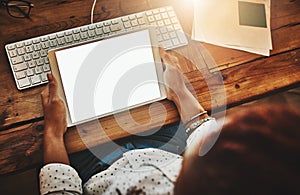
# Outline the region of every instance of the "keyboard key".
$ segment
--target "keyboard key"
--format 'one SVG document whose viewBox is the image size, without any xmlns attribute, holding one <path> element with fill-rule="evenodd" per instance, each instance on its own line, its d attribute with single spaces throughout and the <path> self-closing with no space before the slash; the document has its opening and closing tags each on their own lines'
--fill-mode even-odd
<svg viewBox="0 0 300 195">
<path fill-rule="evenodd" d="M 164 41 L 165 40 L 169 40 L 170 38 L 169 34 L 163 34 Z"/>
<path fill-rule="evenodd" d="M 45 63 L 48 64 L 49 62 L 48 57 L 44 57 L 46 58 L 43 58 Z"/>
<path fill-rule="evenodd" d="M 32 46 L 27 46 L 25 47 L 26 53 L 29 53 L 33 51 L 33 50 Z"/>
<path fill-rule="evenodd" d="M 23 60 L 22 56 L 19 56 L 11 58 L 12 64 L 17 64 L 23 62 Z"/>
<path fill-rule="evenodd" d="M 15 44 L 17 45 L 16 46 L 19 48 L 23 47 L 24 46 L 23 42 L 19 42 Z"/>
<path fill-rule="evenodd" d="M 75 34 L 79 33 L 81 31 L 78 29 L 74 29 L 73 32 Z"/>
<path fill-rule="evenodd" d="M 154 9 L 153 11 L 152 9 L 153 14 L 158 14 L 159 12 L 159 10 L 158 9 Z"/>
<path fill-rule="evenodd" d="M 177 31 L 177 35 L 181 43 L 187 43 L 187 40 L 184 33 L 179 31 Z"/>
<path fill-rule="evenodd" d="M 179 39 L 172 39 L 173 44 L 175 45 L 179 45 L 180 44 L 178 40 Z"/>
<path fill-rule="evenodd" d="M 40 44 L 34 44 L 33 46 L 35 51 L 37 51 L 41 50 L 41 48 Z"/>
<path fill-rule="evenodd" d="M 39 74 L 43 72 L 42 67 L 38 66 L 34 68 L 36 69 L 33 71 L 37 74 Z"/>
<path fill-rule="evenodd" d="M 178 22 L 177 18 L 171 18 L 172 23 L 174 24 L 178 23 Z"/>
<path fill-rule="evenodd" d="M 17 79 L 21 79 L 26 77 L 25 71 L 20 71 L 15 73 Z"/>
<path fill-rule="evenodd" d="M 170 25 L 171 23 L 170 19 L 165 19 L 167 20 L 164 20 L 165 25 Z"/>
<path fill-rule="evenodd" d="M 131 20 L 135 20 L 136 18 L 136 16 L 134 15 L 130 15 L 129 18 Z"/>
<path fill-rule="evenodd" d="M 153 14 L 152 11 L 146 11 L 146 15 L 149 16 Z"/>
<path fill-rule="evenodd" d="M 71 31 L 67 31 L 63 34 L 67 35 L 65 36 L 72 35 L 72 32 Z"/>
<path fill-rule="evenodd" d="M 75 41 L 79 41 L 80 39 L 80 34 L 73 34 L 73 40 Z"/>
<path fill-rule="evenodd" d="M 163 13 L 161 14 L 163 19 L 167 19 L 168 18 L 168 14 L 167 13 Z"/>
<path fill-rule="evenodd" d="M 172 25 L 168 25 L 170 26 L 167 26 L 167 30 L 170 32 L 174 31 L 175 30 L 173 26 Z"/>
<path fill-rule="evenodd" d="M 30 68 L 34 68 L 36 65 L 35 61 L 32 61 L 28 62 L 29 69 Z"/>
<path fill-rule="evenodd" d="M 41 82 L 41 80 L 40 75 L 35 75 L 31 77 L 30 77 L 32 84 L 36 84 Z"/>
<path fill-rule="evenodd" d="M 160 30 L 161 33 L 164 34 L 162 33 L 167 33 L 167 28 L 165 27 L 161 27 Z"/>
<path fill-rule="evenodd" d="M 10 57 L 14 57 L 18 55 L 17 54 L 16 50 L 11 50 L 10 52 L 9 50 L 9 55 Z M 20 53 L 20 55 L 21 55 L 21 54 Z"/>
<path fill-rule="evenodd" d="M 43 37 L 42 36 L 41 41 L 44 42 L 48 41 L 48 37 Z"/>
<path fill-rule="evenodd" d="M 26 61 L 30 61 L 31 59 L 31 58 L 30 54 L 26 54 L 25 56 L 24 54 L 24 60 Z"/>
<path fill-rule="evenodd" d="M 95 36 L 95 31 L 93 30 L 89 30 L 88 32 L 88 36 L 91 38 Z"/>
<path fill-rule="evenodd" d="M 31 54 L 33 60 L 34 59 L 38 59 L 39 57 L 39 56 L 38 52 L 34 52 Z"/>
<path fill-rule="evenodd" d="M 13 44 L 11 44 L 6 47 L 10 50 L 15 49 L 15 45 Z"/>
<path fill-rule="evenodd" d="M 62 38 L 58 38 L 57 41 L 59 45 L 63 45 L 65 42 L 65 40 L 63 36 Z"/>
<path fill-rule="evenodd" d="M 103 24 L 102 23 L 98 23 L 97 25 L 96 23 L 96 28 L 102 28 L 103 26 Z"/>
<path fill-rule="evenodd" d="M 169 40 L 161 42 L 163 46 L 163 47 L 168 48 L 172 47 L 172 43 L 171 40 Z"/>
<path fill-rule="evenodd" d="M 45 64 L 44 66 L 43 64 L 43 71 L 45 72 L 50 71 L 50 67 L 49 64 Z"/>
<path fill-rule="evenodd" d="M 137 18 L 136 20 L 132 20 L 131 23 L 132 26 L 135 27 L 133 26 L 138 26 L 138 23 Z"/>
<path fill-rule="evenodd" d="M 176 16 L 174 11 L 169 11 L 168 14 L 170 17 L 175 17 Z"/>
<path fill-rule="evenodd" d="M 126 16 L 124 17 L 122 17 L 122 21 L 125 22 L 129 20 L 130 19 Z"/>
<path fill-rule="evenodd" d="M 161 20 L 162 19 L 160 14 L 155 14 L 157 15 L 154 15 L 156 20 Z"/>
<path fill-rule="evenodd" d="M 33 69 L 29 69 L 31 68 L 28 69 L 25 71 L 27 76 L 31 76 L 35 74 L 34 73 Z"/>
<path fill-rule="evenodd" d="M 66 36 L 65 39 L 66 43 L 71 43 L 73 41 L 72 36 Z"/>
<path fill-rule="evenodd" d="M 128 21 L 123 23 L 125 28 L 131 28 L 131 23 Z"/>
<path fill-rule="evenodd" d="M 39 76 L 41 76 L 41 79 L 43 82 L 48 81 L 47 74 L 48 73 L 43 73 Z"/>
<path fill-rule="evenodd" d="M 141 25 L 145 24 L 145 22 L 144 18 L 140 18 L 139 20 L 138 18 L 138 23 Z"/>
<path fill-rule="evenodd" d="M 90 30 L 91 30 L 95 29 L 95 25 L 91 25 L 87 28 Z"/>
<path fill-rule="evenodd" d="M 160 8 L 159 11 L 161 12 L 165 12 L 166 10 L 166 8 Z"/>
<path fill-rule="evenodd" d="M 18 80 L 19 87 L 22 88 L 30 85 L 31 84 L 29 80 L 29 78 L 26 78 Z"/>
<path fill-rule="evenodd" d="M 181 26 L 179 24 L 175 24 L 174 27 L 175 30 L 181 30 Z"/>
<path fill-rule="evenodd" d="M 149 16 L 148 19 L 149 22 L 154 22 L 155 20 L 153 16 Z"/>
<path fill-rule="evenodd" d="M 176 38 L 177 37 L 175 32 L 170 32 L 169 34 L 171 38 Z"/>
<path fill-rule="evenodd" d="M 15 72 L 22 71 L 22 70 L 26 70 L 27 68 L 27 67 L 26 63 L 19 63 L 21 64 L 14 65 L 13 68 Z"/>
<path fill-rule="evenodd" d="M 115 32 L 121 30 L 121 28 L 119 24 L 115 24 L 115 25 L 110 26 L 110 30 L 113 32 Z"/>
<path fill-rule="evenodd" d="M 40 42 L 40 39 L 38 38 L 36 39 L 35 40 L 34 38 L 33 43 L 36 44 Z"/>
<path fill-rule="evenodd" d="M 110 26 L 111 25 L 111 21 L 104 21 L 103 24 L 105 26 Z"/>
<path fill-rule="evenodd" d="M 137 18 L 142 18 L 143 17 L 143 13 L 139 13 L 137 14 L 136 15 Z"/>
<path fill-rule="evenodd" d="M 32 42 L 28 40 L 26 42 L 25 40 L 25 45 L 28 46 L 32 44 Z"/>
<path fill-rule="evenodd" d="M 51 40 L 56 39 L 56 35 L 55 34 L 51 34 L 50 36 L 49 34 L 49 39 Z"/>
<path fill-rule="evenodd" d="M 42 42 L 41 45 L 43 49 L 45 49 L 49 48 L 49 42 Z"/>
<path fill-rule="evenodd" d="M 82 32 L 80 35 L 82 39 L 87 39 L 88 37 L 88 33 L 86 32 Z"/>
<path fill-rule="evenodd" d="M 102 29 L 100 28 L 98 28 L 95 30 L 97 36 L 98 35 L 102 35 L 103 33 Z"/>
<path fill-rule="evenodd" d="M 57 38 L 61 38 L 64 37 L 64 33 L 62 32 L 58 33 L 57 33 L 56 37 L 57 35 Z"/>
<path fill-rule="evenodd" d="M 111 23 L 114 24 L 119 24 L 119 21 L 117 19 L 113 19 Z"/>
<path fill-rule="evenodd" d="M 41 57 L 43 57 L 47 56 L 47 52 L 45 50 L 41 50 L 40 53 Z"/>
<path fill-rule="evenodd" d="M 158 21 L 157 23 L 159 27 L 165 26 L 164 25 L 163 21 Z"/>
<path fill-rule="evenodd" d="M 108 27 L 104 27 L 103 30 L 104 33 L 106 34 L 110 33 L 110 28 Z"/>
<path fill-rule="evenodd" d="M 39 66 L 44 64 L 44 62 L 42 58 L 41 58 L 37 60 L 36 59 L 36 64 Z"/>
<path fill-rule="evenodd" d="M 54 39 L 55 40 L 50 40 L 49 44 L 51 47 L 55 47 L 57 45 L 57 41 Z"/>
</svg>

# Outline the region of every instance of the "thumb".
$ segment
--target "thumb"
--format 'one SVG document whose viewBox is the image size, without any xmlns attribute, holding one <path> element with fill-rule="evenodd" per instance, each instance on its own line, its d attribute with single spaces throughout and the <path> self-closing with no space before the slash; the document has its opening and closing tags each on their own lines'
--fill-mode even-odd
<svg viewBox="0 0 300 195">
<path fill-rule="evenodd" d="M 49 82 L 49 98 L 52 99 L 58 95 L 57 92 L 58 94 L 57 82 L 55 78 L 52 74 L 47 74 L 47 75 Z"/>
</svg>

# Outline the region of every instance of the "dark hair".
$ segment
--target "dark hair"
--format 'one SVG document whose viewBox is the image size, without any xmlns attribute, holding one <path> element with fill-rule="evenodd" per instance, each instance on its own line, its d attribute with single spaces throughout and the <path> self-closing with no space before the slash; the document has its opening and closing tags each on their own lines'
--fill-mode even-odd
<svg viewBox="0 0 300 195">
<path fill-rule="evenodd" d="M 175 185 L 175 192 L 182 194 L 267 194 L 300 194 L 300 130 L 299 126 L 300 122 L 300 117 L 298 113 L 290 108 L 284 107 L 263 106 L 259 107 L 254 107 L 234 114 L 229 122 L 225 124 L 217 141 L 211 150 L 204 157 L 195 157 L 192 161 L 190 168 L 192 169 L 189 178 L 185 177 L 181 178 L 181 185 L 186 185 L 178 188 Z"/>
</svg>

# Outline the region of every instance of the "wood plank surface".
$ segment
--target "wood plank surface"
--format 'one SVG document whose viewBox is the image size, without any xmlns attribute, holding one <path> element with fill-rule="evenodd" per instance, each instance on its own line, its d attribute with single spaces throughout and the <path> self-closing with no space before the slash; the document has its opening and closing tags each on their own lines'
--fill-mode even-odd
<svg viewBox="0 0 300 195">
<path fill-rule="evenodd" d="M 203 44 L 215 59 L 205 61 L 201 55 L 205 55 L 201 44 L 190 41 L 191 46 L 177 49 L 177 55 L 181 54 L 180 61 L 190 89 L 194 89 L 198 100 L 209 110 L 228 105 L 236 105 L 261 96 L 276 90 L 294 85 L 299 85 L 300 79 L 300 9 L 299 1 L 276 0 L 272 2 L 271 17 L 272 35 L 274 49 L 271 53 L 271 57 L 262 57 L 257 55 L 207 44 Z M 43 90 L 44 86 L 22 91 L 17 91 L 4 48 L 4 44 L 91 23 L 90 22 L 90 11 L 91 5 L 79 0 L 74 1 L 68 0 L 39 1 L 33 0 L 34 6 L 31 16 L 31 20 L 20 20 L 9 17 L 5 11 L 0 13 L 0 76 L 0 174 L 6 174 L 10 172 L 25 169 L 41 163 L 42 157 L 43 115 L 39 94 Z M 159 104 L 151 107 L 151 118 L 149 112 L 149 106 L 135 109 L 130 114 L 137 124 L 131 122 L 128 114 L 122 113 L 118 115 L 118 124 L 113 117 L 107 117 L 95 122 L 91 122 L 81 126 L 69 129 L 66 135 L 66 141 L 68 152 L 73 153 L 95 145 L 157 127 L 164 123 L 168 124 L 179 120 L 175 106 L 170 102 L 166 100 L 160 102 L 168 113 L 162 114 L 164 110 Z M 186 1 L 169 0 L 165 1 L 157 0 L 144 1 L 128 0 L 104 0 L 98 2 L 95 11 L 95 21 L 99 21 L 153 8 L 169 5 L 173 6 L 187 35 L 191 32 L 192 20 L 192 6 Z M 224 69 L 220 72 L 211 72 L 206 68 L 213 69 L 217 67 Z M 224 85 L 227 91 L 224 95 Z M 185 57 L 193 62 L 186 61 Z M 198 69 L 193 64 L 198 65 Z"/>
</svg>

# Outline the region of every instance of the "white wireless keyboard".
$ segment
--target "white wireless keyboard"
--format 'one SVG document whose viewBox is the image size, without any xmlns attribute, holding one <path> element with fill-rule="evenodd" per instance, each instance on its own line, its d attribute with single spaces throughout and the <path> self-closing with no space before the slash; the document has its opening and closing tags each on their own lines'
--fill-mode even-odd
<svg viewBox="0 0 300 195">
<path fill-rule="evenodd" d="M 160 46 L 166 49 L 173 49 L 187 44 L 188 42 L 176 15 L 172 7 L 169 6 L 141 12 L 104 21 L 70 29 L 21 41 L 8 44 L 5 47 L 7 54 L 17 87 L 20 90 L 40 85 L 48 82 L 46 74 L 51 72 L 49 61 L 47 55 L 49 50 L 88 41 L 95 39 L 103 38 L 120 33 L 120 32 L 143 27 L 151 25 L 156 27 L 156 33 L 158 42 Z"/>
</svg>

